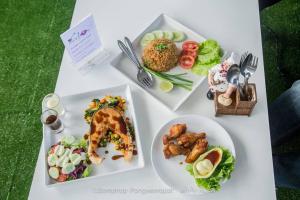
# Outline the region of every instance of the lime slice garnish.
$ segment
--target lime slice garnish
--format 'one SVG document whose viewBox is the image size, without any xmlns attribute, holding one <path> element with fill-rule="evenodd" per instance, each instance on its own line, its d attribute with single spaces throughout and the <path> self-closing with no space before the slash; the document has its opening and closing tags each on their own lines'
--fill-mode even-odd
<svg viewBox="0 0 300 200">
<path fill-rule="evenodd" d="M 173 88 L 173 84 L 169 81 L 164 80 L 162 81 L 161 81 L 159 86 L 162 91 L 166 92 L 170 92 Z"/>
</svg>

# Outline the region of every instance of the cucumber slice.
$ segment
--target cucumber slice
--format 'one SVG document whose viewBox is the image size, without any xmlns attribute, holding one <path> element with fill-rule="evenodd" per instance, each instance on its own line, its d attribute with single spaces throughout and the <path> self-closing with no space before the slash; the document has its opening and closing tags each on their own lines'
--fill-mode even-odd
<svg viewBox="0 0 300 200">
<path fill-rule="evenodd" d="M 81 152 L 80 156 L 81 154 L 81 159 L 84 160 L 86 160 L 87 156 L 86 158 L 86 153 L 85 152 Z"/>
<path fill-rule="evenodd" d="M 69 161 L 69 154 L 71 153 L 70 149 L 65 149 L 65 151 L 63 155 L 56 161 L 56 165 L 60 167 L 63 167 L 63 164 Z"/>
<path fill-rule="evenodd" d="M 59 176 L 59 172 L 58 168 L 54 167 L 50 167 L 48 172 L 49 172 L 50 177 L 54 179 L 57 179 Z"/>
<path fill-rule="evenodd" d="M 173 32 L 169 31 L 164 31 L 164 38 L 166 39 L 173 40 L 174 36 Z"/>
<path fill-rule="evenodd" d="M 152 32 L 155 36 L 155 38 L 160 39 L 164 37 L 164 32 L 160 30 L 157 30 Z"/>
<path fill-rule="evenodd" d="M 62 145 L 57 145 L 55 148 L 54 153 L 58 156 L 62 156 L 65 151 L 64 146 Z"/>
<path fill-rule="evenodd" d="M 173 32 L 173 37 L 174 35 L 173 40 L 175 42 L 183 42 L 181 41 L 185 40 L 186 37 L 184 32 L 180 31 L 177 31 Z"/>
<path fill-rule="evenodd" d="M 70 160 L 70 158 L 69 157 L 65 157 L 62 162 L 62 167 L 66 165 Z"/>
<path fill-rule="evenodd" d="M 75 166 L 71 163 L 66 163 L 63 167 L 62 169 L 62 173 L 65 174 L 69 174 L 75 170 Z"/>
<path fill-rule="evenodd" d="M 58 157 L 54 154 L 50 154 L 48 157 L 47 162 L 48 160 L 48 164 L 50 167 L 55 166 L 58 159 Z"/>
<path fill-rule="evenodd" d="M 69 149 L 65 149 L 65 151 L 62 157 L 68 157 L 71 152 L 71 150 Z"/>
<path fill-rule="evenodd" d="M 59 158 L 56 162 L 56 166 L 61 167 L 62 167 L 67 163 L 68 163 L 70 159 L 69 158 L 68 156 L 63 156 Z"/>
<path fill-rule="evenodd" d="M 71 161 L 75 166 L 79 164 L 81 161 L 81 155 L 76 153 L 75 154 L 71 154 L 69 157 Z"/>
<path fill-rule="evenodd" d="M 144 47 L 150 42 L 155 39 L 155 35 L 152 33 L 148 33 L 146 34 L 145 34 L 143 38 L 142 38 L 140 43 L 142 47 Z"/>
</svg>

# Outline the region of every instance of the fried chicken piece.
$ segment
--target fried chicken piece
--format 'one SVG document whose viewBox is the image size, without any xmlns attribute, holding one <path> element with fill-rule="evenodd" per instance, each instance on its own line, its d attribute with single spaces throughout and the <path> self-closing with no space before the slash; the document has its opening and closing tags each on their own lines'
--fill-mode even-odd
<svg viewBox="0 0 300 200">
<path fill-rule="evenodd" d="M 206 135 L 204 132 L 200 133 L 187 132 L 181 135 L 177 138 L 177 142 L 178 144 L 183 146 L 186 147 L 191 147 L 197 140 L 201 138 L 203 139 L 207 136 Z"/>
<path fill-rule="evenodd" d="M 178 137 L 183 133 L 186 132 L 187 127 L 186 124 L 176 124 L 174 125 L 170 128 L 170 130 L 169 135 L 171 139 L 174 139 Z"/>
<path fill-rule="evenodd" d="M 192 150 L 187 156 L 185 160 L 185 162 L 190 163 L 194 162 L 199 156 L 207 150 L 208 145 L 208 141 L 205 138 L 201 138 L 197 140 L 195 145 L 194 146 Z"/>
<path fill-rule="evenodd" d="M 186 148 L 180 145 L 172 143 L 171 141 L 169 144 L 165 145 L 163 150 L 165 158 L 168 159 L 171 157 L 179 155 L 187 155 L 190 151 L 190 149 L 188 148 Z"/>
<path fill-rule="evenodd" d="M 186 124 L 174 124 L 176 125 L 172 125 L 169 131 L 169 135 L 164 135 L 163 138 L 163 143 L 164 145 L 168 144 L 169 141 L 173 139 L 175 139 L 185 132 L 186 132 L 187 126 L 186 128 Z"/>
</svg>

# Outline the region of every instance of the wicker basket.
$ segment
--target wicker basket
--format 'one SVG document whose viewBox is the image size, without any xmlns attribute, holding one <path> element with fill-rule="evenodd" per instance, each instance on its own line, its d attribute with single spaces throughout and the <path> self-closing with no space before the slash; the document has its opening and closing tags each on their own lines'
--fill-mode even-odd
<svg viewBox="0 0 300 200">
<path fill-rule="evenodd" d="M 254 107 L 257 102 L 257 99 L 256 88 L 255 84 L 249 84 L 248 86 L 248 90 L 250 94 L 251 100 L 249 101 L 244 101 L 240 100 L 240 92 L 239 94 L 238 90 L 234 91 L 231 96 L 236 98 L 232 98 L 232 104 L 229 106 L 224 106 L 219 103 L 218 102 L 218 96 L 224 93 L 218 92 L 217 91 L 214 98 L 215 110 L 215 116 L 222 115 L 246 115 L 250 116 L 251 113 Z"/>
</svg>

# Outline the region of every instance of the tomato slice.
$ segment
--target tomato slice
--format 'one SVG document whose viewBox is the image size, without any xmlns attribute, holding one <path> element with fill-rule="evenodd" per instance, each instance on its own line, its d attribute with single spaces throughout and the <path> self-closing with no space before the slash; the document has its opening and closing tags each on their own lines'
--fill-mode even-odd
<svg viewBox="0 0 300 200">
<path fill-rule="evenodd" d="M 189 51 L 194 51 L 196 52 L 199 48 L 198 43 L 194 41 L 186 41 L 182 44 L 182 48 L 184 51 L 191 50 Z"/>
<path fill-rule="evenodd" d="M 63 182 L 67 180 L 68 176 L 69 175 L 63 174 L 61 173 L 57 179 L 58 182 Z"/>
<path fill-rule="evenodd" d="M 183 52 L 182 50 L 182 57 L 184 55 L 188 55 L 193 57 L 194 58 L 198 57 L 197 56 L 197 52 L 195 51 L 188 50 L 184 50 Z"/>
<path fill-rule="evenodd" d="M 189 55 L 184 55 L 180 57 L 179 64 L 182 68 L 187 69 L 191 69 L 195 61 L 194 57 L 193 57 Z"/>
<path fill-rule="evenodd" d="M 56 144 L 52 146 L 50 150 L 50 153 L 53 154 L 54 154 L 55 150 L 55 147 L 58 145 Z"/>
</svg>

